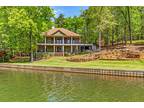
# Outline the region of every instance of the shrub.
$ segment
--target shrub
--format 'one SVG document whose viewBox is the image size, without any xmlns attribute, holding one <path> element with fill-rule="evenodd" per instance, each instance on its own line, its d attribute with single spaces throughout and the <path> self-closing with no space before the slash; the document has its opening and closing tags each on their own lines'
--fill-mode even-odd
<svg viewBox="0 0 144 108">
<path fill-rule="evenodd" d="M 18 56 L 13 57 L 12 60 L 11 58 L 9 62 L 15 63 L 16 62 L 28 62 L 30 58 L 27 56 L 22 57 Z"/>
<path fill-rule="evenodd" d="M 12 57 L 13 56 L 9 53 L 6 53 L 6 52 L 1 56 L 0 57 L 0 62 L 8 62 Z"/>
</svg>

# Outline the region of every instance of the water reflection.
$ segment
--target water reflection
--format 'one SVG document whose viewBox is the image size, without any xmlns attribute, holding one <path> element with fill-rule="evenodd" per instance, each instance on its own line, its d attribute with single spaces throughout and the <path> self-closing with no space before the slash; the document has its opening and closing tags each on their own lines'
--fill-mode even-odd
<svg viewBox="0 0 144 108">
<path fill-rule="evenodd" d="M 77 74 L 73 73 L 53 72 L 43 72 L 21 71 L 22 72 L 14 71 L 0 71 L 0 101 L 47 101 L 51 102 L 56 101 L 105 101 L 144 101 L 144 79 L 142 78 L 124 77 L 110 76 L 106 76 L 91 74 Z"/>
</svg>

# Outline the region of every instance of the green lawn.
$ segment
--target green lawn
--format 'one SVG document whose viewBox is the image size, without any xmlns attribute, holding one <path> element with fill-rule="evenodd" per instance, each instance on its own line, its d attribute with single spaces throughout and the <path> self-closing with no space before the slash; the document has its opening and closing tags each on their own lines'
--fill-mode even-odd
<svg viewBox="0 0 144 108">
<path fill-rule="evenodd" d="M 144 44 L 144 40 L 133 40 L 132 43 L 135 44 Z M 128 43 L 130 43 L 129 40 Z"/>
<path fill-rule="evenodd" d="M 132 70 L 144 70 L 144 60 L 134 60 L 120 61 L 116 60 L 118 61 L 114 60 L 113 61 L 111 60 L 112 61 L 108 60 L 98 60 L 86 62 L 72 62 L 66 61 L 66 57 L 53 57 L 47 60 L 44 60 L 38 61 L 31 63 L 15 63 L 18 64 L 33 65 L 48 66 L 64 67 L 75 67 L 90 68 L 95 68 L 110 69 L 117 69 Z"/>
</svg>

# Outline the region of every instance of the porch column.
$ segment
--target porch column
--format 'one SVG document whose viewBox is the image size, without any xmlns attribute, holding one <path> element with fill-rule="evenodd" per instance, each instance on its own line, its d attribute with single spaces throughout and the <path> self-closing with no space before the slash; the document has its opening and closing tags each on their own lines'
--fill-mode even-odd
<svg viewBox="0 0 144 108">
<path fill-rule="evenodd" d="M 62 47 L 62 52 L 64 57 L 64 44 Z"/>
<path fill-rule="evenodd" d="M 71 44 L 71 54 L 73 51 L 73 46 Z"/>
<path fill-rule="evenodd" d="M 64 37 L 62 37 L 62 44 L 64 44 Z"/>
<path fill-rule="evenodd" d="M 62 43 L 63 45 L 62 47 L 63 57 L 65 52 L 64 49 L 64 37 L 62 37 Z"/>
<path fill-rule="evenodd" d="M 71 36 L 71 44 L 73 44 L 73 38 Z"/>
<path fill-rule="evenodd" d="M 77 51 L 78 54 L 79 49 L 78 48 L 78 44 L 76 47 Z"/>
<path fill-rule="evenodd" d="M 44 51 L 46 54 L 46 35 L 45 37 L 45 45 L 44 48 L 45 46 Z"/>
<path fill-rule="evenodd" d="M 71 36 L 70 42 L 71 40 L 70 44 L 71 42 L 71 53 L 73 53 L 73 45 L 72 47 L 73 41 L 72 42 L 73 38 Z"/>
<path fill-rule="evenodd" d="M 55 37 L 53 37 L 53 52 L 55 56 Z"/>
</svg>

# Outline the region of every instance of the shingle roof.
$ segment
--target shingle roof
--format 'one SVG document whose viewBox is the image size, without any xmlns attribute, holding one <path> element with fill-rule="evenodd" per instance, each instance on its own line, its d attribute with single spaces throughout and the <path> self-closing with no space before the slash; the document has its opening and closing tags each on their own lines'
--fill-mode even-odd
<svg viewBox="0 0 144 108">
<path fill-rule="evenodd" d="M 62 32 L 65 36 L 71 36 L 69 37 L 74 36 L 81 36 L 78 34 L 63 28 L 54 28 L 52 29 L 48 30 L 50 31 L 44 32 L 45 37 L 46 36 L 52 36 L 56 33 L 58 32 Z"/>
</svg>

